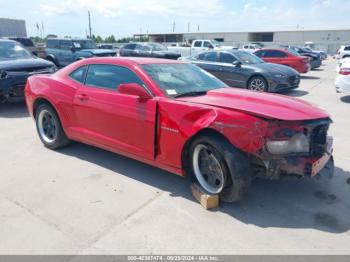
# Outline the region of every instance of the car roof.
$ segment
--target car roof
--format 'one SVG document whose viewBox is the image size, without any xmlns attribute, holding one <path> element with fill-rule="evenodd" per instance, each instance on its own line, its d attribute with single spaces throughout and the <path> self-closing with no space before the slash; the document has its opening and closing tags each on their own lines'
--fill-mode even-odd
<svg viewBox="0 0 350 262">
<path fill-rule="evenodd" d="M 288 48 L 282 48 L 284 47 L 280 48 L 263 48 L 258 51 L 270 50 L 275 51 L 279 51 L 288 52 Z"/>
<path fill-rule="evenodd" d="M 104 57 L 102 58 L 96 57 L 92 58 L 88 58 L 80 61 L 85 61 L 89 62 L 86 64 L 97 63 L 103 63 L 118 64 L 118 62 L 123 62 L 135 65 L 154 64 L 184 64 L 186 63 L 181 61 L 175 60 L 166 59 L 152 58 L 132 57 Z"/>
<path fill-rule="evenodd" d="M 46 40 L 53 40 L 60 41 L 64 40 L 69 41 L 92 41 L 92 39 L 82 38 L 73 38 L 75 39 L 69 38 L 49 38 Z"/>
</svg>

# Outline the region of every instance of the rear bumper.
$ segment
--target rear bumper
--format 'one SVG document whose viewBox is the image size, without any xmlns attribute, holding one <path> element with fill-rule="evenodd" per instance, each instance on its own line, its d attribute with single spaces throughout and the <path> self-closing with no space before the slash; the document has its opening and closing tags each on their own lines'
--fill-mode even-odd
<svg viewBox="0 0 350 262">
<path fill-rule="evenodd" d="M 308 62 L 308 64 L 303 64 L 294 68 L 296 70 L 300 73 L 305 74 L 303 73 L 307 73 L 311 70 L 311 66 Z"/>
<path fill-rule="evenodd" d="M 311 69 L 315 69 L 320 67 L 322 65 L 322 61 L 320 60 L 315 60 L 310 63 L 311 65 Z"/>
<path fill-rule="evenodd" d="M 350 75 L 348 76 L 339 75 L 336 79 L 335 84 L 336 90 L 338 93 L 349 94 L 350 94 Z"/>
</svg>

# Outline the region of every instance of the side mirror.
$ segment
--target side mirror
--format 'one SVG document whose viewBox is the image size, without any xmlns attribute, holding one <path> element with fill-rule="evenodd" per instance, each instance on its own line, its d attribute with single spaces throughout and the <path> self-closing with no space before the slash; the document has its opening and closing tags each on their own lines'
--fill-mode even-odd
<svg viewBox="0 0 350 262">
<path fill-rule="evenodd" d="M 231 64 L 234 65 L 236 67 L 241 67 L 242 63 L 240 61 L 236 60 Z"/>
<path fill-rule="evenodd" d="M 119 85 L 118 89 L 118 92 L 123 94 L 136 96 L 141 100 L 146 100 L 151 98 L 152 96 L 140 85 L 136 83 L 126 83 L 128 84 L 123 84 Z"/>
</svg>

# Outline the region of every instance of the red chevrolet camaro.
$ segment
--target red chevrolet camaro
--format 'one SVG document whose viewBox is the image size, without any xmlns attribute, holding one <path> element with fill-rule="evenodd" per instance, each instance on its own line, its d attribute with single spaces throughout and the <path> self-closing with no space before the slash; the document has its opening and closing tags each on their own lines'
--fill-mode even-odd
<svg viewBox="0 0 350 262">
<path fill-rule="evenodd" d="M 239 200 L 252 179 L 258 177 L 273 179 L 288 175 L 301 176 L 316 176 L 326 170 L 328 175 L 332 175 L 332 140 L 327 134 L 331 120 L 328 114 L 314 106 L 293 98 L 230 88 L 207 72 L 194 65 L 176 61 L 156 59 L 136 58 L 92 58 L 79 61 L 51 75 L 30 76 L 25 89 L 26 101 L 30 113 L 35 118 L 38 134 L 44 145 L 51 149 L 57 149 L 67 145 L 72 140 L 92 145 L 130 157 L 183 176 L 187 174 L 192 175 L 207 192 L 220 195 L 222 200 L 230 202 Z"/>
</svg>

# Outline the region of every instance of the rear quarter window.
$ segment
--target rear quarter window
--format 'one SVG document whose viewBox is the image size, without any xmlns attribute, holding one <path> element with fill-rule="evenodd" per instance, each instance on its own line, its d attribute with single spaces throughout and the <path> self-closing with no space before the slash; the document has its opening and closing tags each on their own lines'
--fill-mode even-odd
<svg viewBox="0 0 350 262">
<path fill-rule="evenodd" d="M 84 67 L 81 67 L 72 72 L 72 73 L 68 76 L 72 79 L 78 82 L 83 84 L 85 79 L 86 69 L 87 71 L 87 66 L 82 66 Z"/>
</svg>

